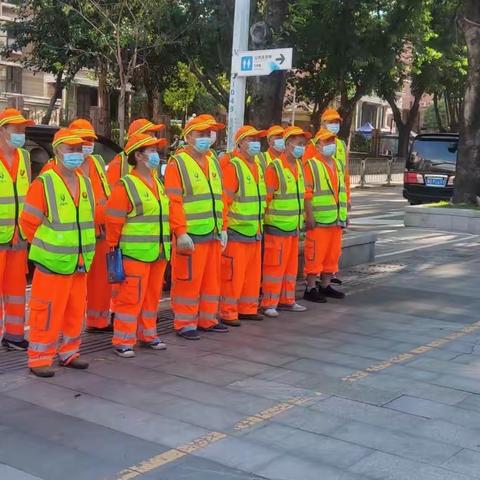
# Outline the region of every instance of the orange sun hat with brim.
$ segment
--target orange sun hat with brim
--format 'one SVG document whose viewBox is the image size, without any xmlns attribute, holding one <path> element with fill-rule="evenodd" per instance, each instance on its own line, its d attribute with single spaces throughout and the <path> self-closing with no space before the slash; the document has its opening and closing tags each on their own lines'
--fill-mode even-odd
<svg viewBox="0 0 480 480">
<path fill-rule="evenodd" d="M 74 145 L 82 145 L 90 142 L 87 142 L 73 130 L 69 128 L 60 128 L 55 134 L 52 142 L 52 146 L 55 147 L 61 144 Z"/>
<path fill-rule="evenodd" d="M 342 121 L 342 119 L 340 115 L 337 110 L 330 108 L 326 108 L 328 109 L 325 109 L 321 116 L 321 120 L 322 122 L 335 121 Z"/>
<path fill-rule="evenodd" d="M 327 141 L 331 139 L 335 139 L 336 137 L 337 136 L 330 131 L 324 128 L 321 128 L 316 134 L 314 138 L 315 143 L 319 140 L 323 141 Z"/>
<path fill-rule="evenodd" d="M 157 139 L 143 133 L 130 136 L 124 150 L 127 155 L 128 155 L 138 149 L 146 147 L 155 146 L 159 148 L 165 147 L 169 142 L 164 138 Z"/>
<path fill-rule="evenodd" d="M 129 126 L 128 131 L 128 137 L 130 137 L 137 134 L 141 134 L 147 132 L 154 132 L 159 131 L 165 128 L 165 124 L 155 124 L 148 120 L 143 118 L 133 121 Z"/>
<path fill-rule="evenodd" d="M 4 126 L 9 124 L 13 125 L 17 125 L 32 126 L 36 124 L 33 120 L 25 118 L 18 109 L 8 108 L 0 113 L 0 126 Z"/>
<path fill-rule="evenodd" d="M 254 127 L 249 125 L 244 125 L 238 129 L 235 135 L 235 142 L 236 144 L 243 139 L 247 137 L 254 137 L 261 138 L 267 136 L 267 131 L 265 130 L 258 130 Z"/>
<path fill-rule="evenodd" d="M 84 119 L 77 119 L 72 121 L 68 127 L 70 129 L 83 138 L 85 137 L 90 138 L 97 140 L 99 138 L 96 134 L 93 126 L 88 120 Z"/>
<path fill-rule="evenodd" d="M 267 131 L 267 137 L 269 137 L 275 135 L 281 135 L 283 136 L 285 129 L 282 127 L 278 125 L 272 125 Z"/>
<path fill-rule="evenodd" d="M 311 133 L 305 131 L 299 127 L 297 126 L 292 126 L 288 127 L 284 130 L 283 137 L 285 141 L 289 138 L 293 136 L 303 136 L 308 140 L 312 137 Z"/>
<path fill-rule="evenodd" d="M 187 135 L 193 131 L 201 131 L 209 129 L 217 131 L 225 128 L 224 124 L 216 121 L 212 115 L 206 114 L 201 114 L 189 120 L 186 124 L 183 131 L 183 136 Z"/>
</svg>

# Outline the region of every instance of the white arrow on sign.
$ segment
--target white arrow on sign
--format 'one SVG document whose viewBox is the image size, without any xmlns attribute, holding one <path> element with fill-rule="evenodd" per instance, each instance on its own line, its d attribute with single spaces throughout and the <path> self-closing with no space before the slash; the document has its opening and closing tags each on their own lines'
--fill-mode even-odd
<svg viewBox="0 0 480 480">
<path fill-rule="evenodd" d="M 282 49 L 256 50 L 248 51 L 240 51 L 235 53 L 234 72 L 239 76 L 261 76 L 268 75 L 277 70 L 290 70 L 292 67 L 292 58 L 293 48 L 284 48 Z"/>
</svg>

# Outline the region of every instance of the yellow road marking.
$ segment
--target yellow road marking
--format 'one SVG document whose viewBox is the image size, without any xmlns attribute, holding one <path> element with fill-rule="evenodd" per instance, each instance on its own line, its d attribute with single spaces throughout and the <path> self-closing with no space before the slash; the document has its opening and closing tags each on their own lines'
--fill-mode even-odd
<svg viewBox="0 0 480 480">
<path fill-rule="evenodd" d="M 415 348 L 407 352 L 399 354 L 384 361 L 372 365 L 362 370 L 357 371 L 341 379 L 344 381 L 352 383 L 363 379 L 369 376 L 373 373 L 381 371 L 400 363 L 407 361 L 434 349 L 434 348 L 438 348 L 454 340 L 462 337 L 466 335 L 480 330 L 480 321 L 479 321 L 443 337 L 434 340 L 424 345 Z"/>
</svg>

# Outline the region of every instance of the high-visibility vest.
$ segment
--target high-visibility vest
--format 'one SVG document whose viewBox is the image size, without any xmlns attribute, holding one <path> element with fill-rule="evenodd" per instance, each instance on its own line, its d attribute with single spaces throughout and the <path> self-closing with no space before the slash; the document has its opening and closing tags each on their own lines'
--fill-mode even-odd
<svg viewBox="0 0 480 480">
<path fill-rule="evenodd" d="M 275 158 L 272 157 L 269 150 L 266 151 L 261 153 L 255 156 L 255 160 L 262 166 L 264 173 L 266 169 L 271 163 L 272 163 Z"/>
<path fill-rule="evenodd" d="M 267 207 L 265 215 L 265 224 L 287 232 L 291 232 L 302 228 L 304 223 L 304 203 L 305 185 L 302 166 L 299 160 L 296 160 L 298 175 L 298 179 L 296 179 L 290 169 L 284 168 L 281 158 L 276 158 L 272 163 L 277 173 L 279 184 L 278 189 L 273 193 L 273 198 Z"/>
<path fill-rule="evenodd" d="M 85 270 L 89 271 L 95 252 L 95 236 L 94 213 L 95 205 L 93 191 L 89 179 L 76 172 L 79 187 L 78 204 L 77 207 L 63 179 L 54 170 L 50 170 L 37 177 L 42 180 L 48 209 L 48 215 L 37 229 L 31 245 L 29 259 L 55 273 L 67 275 L 72 274 L 77 270 L 80 254 L 83 258 Z"/>
<path fill-rule="evenodd" d="M 183 189 L 183 205 L 186 218 L 187 228 L 187 233 L 199 236 L 209 235 L 213 232 L 219 233 L 222 229 L 223 223 L 223 211 L 222 188 L 220 169 L 218 162 L 209 155 L 205 157 L 208 162 L 209 177 L 207 178 L 203 170 L 193 158 L 187 152 L 182 152 L 172 157 L 177 164 L 182 179 Z"/>
<path fill-rule="evenodd" d="M 334 158 L 340 162 L 344 170 L 345 170 L 347 161 L 347 156 L 346 145 L 344 141 L 337 137 L 336 140 L 336 152 L 334 156 Z"/>
<path fill-rule="evenodd" d="M 24 207 L 24 202 L 31 180 L 31 167 L 29 154 L 25 149 L 18 148 L 17 150 L 19 159 L 16 179 L 14 181 L 4 163 L 0 161 L 0 245 L 8 244 L 13 239 L 20 215 Z M 19 227 L 20 238 L 25 239 L 22 231 Z"/>
<path fill-rule="evenodd" d="M 128 158 L 127 154 L 123 151 L 119 153 L 120 157 L 120 173 L 121 177 L 123 177 L 131 172 L 133 168 L 133 166 L 128 163 Z"/>
<path fill-rule="evenodd" d="M 169 216 L 169 202 L 162 183 L 154 176 L 154 180 L 158 189 L 159 199 L 157 199 L 150 189 L 136 176 L 129 174 L 121 179 L 133 208 L 128 214 L 126 222 L 122 230 L 120 245 L 123 255 L 144 262 L 153 262 L 157 260 L 162 252 L 166 260 L 170 260 L 171 246 Z M 161 251 L 160 244 L 163 247 Z"/>
<path fill-rule="evenodd" d="M 255 237 L 258 232 L 263 232 L 263 218 L 266 206 L 266 187 L 263 170 L 257 163 L 258 183 L 255 179 L 251 171 L 242 158 L 234 157 L 230 161 L 235 166 L 238 182 L 238 189 L 234 196 L 233 201 L 229 208 L 228 217 L 228 228 L 245 236 L 251 237 Z"/>
<path fill-rule="evenodd" d="M 338 186 L 337 184 L 338 198 L 336 198 L 335 193 L 326 165 L 319 159 L 313 157 L 307 162 L 311 169 L 314 183 L 312 203 L 313 216 L 317 225 L 322 226 L 334 226 L 332 225 L 346 226 L 347 214 L 347 197 L 345 183 L 344 170 L 340 161 L 334 158 L 334 165 L 337 171 Z"/>
<path fill-rule="evenodd" d="M 110 185 L 109 187 L 108 181 L 105 174 L 105 163 L 102 156 L 93 154 L 89 157 L 92 158 L 94 167 L 100 179 L 104 193 L 107 198 L 110 196 L 111 192 Z"/>
</svg>

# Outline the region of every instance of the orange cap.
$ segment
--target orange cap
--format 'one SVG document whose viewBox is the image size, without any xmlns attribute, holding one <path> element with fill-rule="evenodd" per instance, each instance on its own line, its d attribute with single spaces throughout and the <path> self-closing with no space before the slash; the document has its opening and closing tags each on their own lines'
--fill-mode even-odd
<svg viewBox="0 0 480 480">
<path fill-rule="evenodd" d="M 275 135 L 283 135 L 285 130 L 284 128 L 278 125 L 272 125 L 267 131 L 267 137 L 269 137 Z"/>
<path fill-rule="evenodd" d="M 4 110 L 4 111 L 0 113 L 0 126 L 4 126 L 8 124 L 17 125 L 33 126 L 36 123 L 30 119 L 26 119 L 21 113 L 21 112 L 13 108 L 9 108 Z"/>
<path fill-rule="evenodd" d="M 149 132 L 154 132 L 159 131 L 165 128 L 165 125 L 161 124 L 155 124 L 148 120 L 143 118 L 132 121 L 128 129 L 128 137 L 138 134 Z"/>
<path fill-rule="evenodd" d="M 93 126 L 88 120 L 79 118 L 71 122 L 68 128 L 72 130 L 77 134 L 83 138 L 88 137 L 86 138 L 91 138 L 98 139 Z"/>
<path fill-rule="evenodd" d="M 131 153 L 140 148 L 152 146 L 156 146 L 160 148 L 165 147 L 168 143 L 166 139 L 162 138 L 158 139 L 142 133 L 130 136 L 124 150 L 127 155 Z"/>
<path fill-rule="evenodd" d="M 324 128 L 321 128 L 316 134 L 313 141 L 317 142 L 318 140 L 325 141 L 336 138 L 336 135 Z"/>
<path fill-rule="evenodd" d="M 61 144 L 74 145 L 82 145 L 86 143 L 81 136 L 80 136 L 73 130 L 69 128 L 60 128 L 55 134 L 52 142 L 52 146 L 55 147 Z"/>
<path fill-rule="evenodd" d="M 268 134 L 266 130 L 258 130 L 254 127 L 249 125 L 244 125 L 238 129 L 235 135 L 235 144 L 236 144 L 243 139 L 247 137 L 264 137 Z"/>
<path fill-rule="evenodd" d="M 283 137 L 285 141 L 292 136 L 304 136 L 307 140 L 311 138 L 312 135 L 308 132 L 305 131 L 299 127 L 295 126 L 292 126 L 288 127 L 284 130 Z"/>
<path fill-rule="evenodd" d="M 201 131 L 209 129 L 214 130 L 220 130 L 226 127 L 223 123 L 217 122 L 213 116 L 208 114 L 201 114 L 189 120 L 186 124 L 183 131 L 184 136 L 194 131 Z"/>
<path fill-rule="evenodd" d="M 337 120 L 338 121 L 342 121 L 342 119 L 339 114 L 336 110 L 331 108 L 326 108 L 328 109 L 325 109 L 321 116 L 321 121 L 324 122 L 333 121 Z"/>
</svg>

